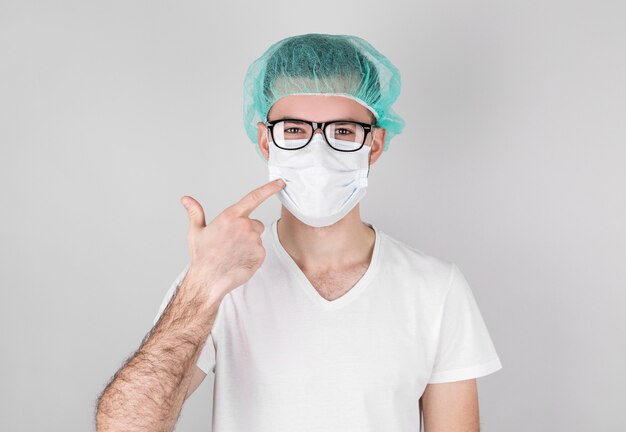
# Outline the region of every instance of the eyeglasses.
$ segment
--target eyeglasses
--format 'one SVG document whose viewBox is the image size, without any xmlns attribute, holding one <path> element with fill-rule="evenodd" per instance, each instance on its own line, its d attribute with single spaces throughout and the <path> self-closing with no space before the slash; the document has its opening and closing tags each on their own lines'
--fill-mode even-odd
<svg viewBox="0 0 626 432">
<path fill-rule="evenodd" d="M 327 143 L 334 150 L 345 152 L 353 152 L 361 149 L 369 132 L 373 130 L 376 125 L 352 121 L 346 121 L 340 120 L 320 123 L 298 119 L 282 119 L 274 122 L 267 121 L 265 124 L 269 131 L 274 144 L 278 147 L 285 150 L 297 150 L 306 146 L 311 140 L 315 132 L 318 128 L 322 130 Z"/>
</svg>

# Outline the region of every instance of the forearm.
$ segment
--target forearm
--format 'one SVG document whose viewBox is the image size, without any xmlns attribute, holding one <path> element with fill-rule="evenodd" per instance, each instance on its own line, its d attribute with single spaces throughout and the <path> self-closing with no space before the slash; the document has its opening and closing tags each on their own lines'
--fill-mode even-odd
<svg viewBox="0 0 626 432">
<path fill-rule="evenodd" d="M 203 291 L 184 280 L 159 320 L 134 354 L 114 376 L 99 398 L 96 416 L 96 427 L 98 432 L 113 431 L 172 431 L 179 416 L 196 362 L 212 328 L 221 298 L 209 298 L 199 293 Z"/>
</svg>

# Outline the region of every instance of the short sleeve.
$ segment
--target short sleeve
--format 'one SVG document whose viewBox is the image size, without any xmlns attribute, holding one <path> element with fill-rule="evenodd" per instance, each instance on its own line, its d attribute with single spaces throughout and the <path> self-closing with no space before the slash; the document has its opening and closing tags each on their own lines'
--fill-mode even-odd
<svg viewBox="0 0 626 432">
<path fill-rule="evenodd" d="M 436 355 L 428 383 L 442 383 L 476 378 L 490 374 L 503 368 L 468 282 L 455 264 L 453 263 L 447 292 L 442 309 Z"/>
<path fill-rule="evenodd" d="M 213 338 L 210 332 L 197 361 L 195 364 L 207 374 L 210 371 L 214 373 L 215 369 L 215 347 L 213 342 Z M 171 284 L 162 301 L 158 312 L 153 320 L 153 325 L 157 325 L 156 324 L 173 296 L 177 288 L 184 278 L 191 264 L 188 264 Z"/>
</svg>

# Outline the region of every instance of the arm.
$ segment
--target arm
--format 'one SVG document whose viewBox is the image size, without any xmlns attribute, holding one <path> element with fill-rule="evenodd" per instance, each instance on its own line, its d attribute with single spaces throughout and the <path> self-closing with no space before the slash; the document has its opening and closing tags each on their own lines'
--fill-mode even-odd
<svg viewBox="0 0 626 432">
<path fill-rule="evenodd" d="M 96 427 L 98 432 L 111 431 L 172 431 L 180 413 L 184 401 L 194 389 L 189 389 L 194 374 L 197 381 L 196 362 L 211 330 L 222 298 L 207 296 L 204 288 L 195 285 L 190 277 L 185 278 L 157 323 L 134 354 L 114 376 L 99 397 L 96 416 Z M 209 290 L 209 293 L 221 291 Z"/>
<path fill-rule="evenodd" d="M 432 384 L 428 384 L 421 398 L 421 402 L 423 406 L 424 428 L 425 432 L 479 432 L 479 418 L 478 397 L 476 379 L 469 379 L 460 381 Z"/>
<path fill-rule="evenodd" d="M 196 364 L 213 326 L 221 301 L 227 293 L 248 281 L 261 265 L 266 255 L 261 238 L 264 228 L 262 221 L 249 218 L 250 213 L 264 201 L 284 187 L 285 183 L 280 178 L 251 191 L 236 203 L 223 211 L 207 225 L 203 208 L 196 200 L 188 196 L 182 197 L 181 202 L 187 210 L 190 221 L 187 237 L 191 258 L 191 263 L 185 277 L 159 319 L 138 350 L 113 377 L 100 396 L 97 404 L 96 427 L 98 432 L 119 431 L 163 431 L 172 432 L 185 399 L 189 395 Z"/>
</svg>

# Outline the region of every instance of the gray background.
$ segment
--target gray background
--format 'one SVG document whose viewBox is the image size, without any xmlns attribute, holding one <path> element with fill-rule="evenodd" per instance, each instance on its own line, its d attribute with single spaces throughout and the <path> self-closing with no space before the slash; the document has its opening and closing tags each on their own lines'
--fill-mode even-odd
<svg viewBox="0 0 626 432">
<path fill-rule="evenodd" d="M 403 78 L 403 91 L 395 107 L 408 124 L 371 170 L 369 192 L 360 205 L 363 219 L 422 251 L 457 263 L 470 283 L 505 368 L 479 380 L 482 431 L 616 431 L 626 425 L 625 318 L 626 170 L 626 59 L 623 2 L 490 1 L 422 2 L 323 1 L 237 4 L 233 2 L 0 1 L 0 168 L 2 211 L 0 227 L 1 286 L 0 431 L 92 431 L 96 395 L 148 331 L 166 290 L 189 260 L 185 238 L 188 220 L 179 198 L 187 193 L 201 201 L 209 219 L 267 179 L 267 168 L 245 136 L 242 124 L 242 82 L 246 67 L 272 43 L 286 36 L 310 32 L 347 33 L 364 37 L 399 67 Z M 210 431 L 212 382 L 208 378 L 184 407 L 177 431 Z M 267 224 L 279 216 L 279 201 L 273 198 L 252 214 Z"/>
</svg>

